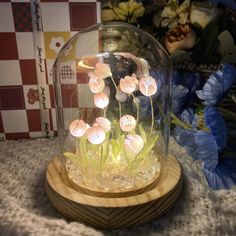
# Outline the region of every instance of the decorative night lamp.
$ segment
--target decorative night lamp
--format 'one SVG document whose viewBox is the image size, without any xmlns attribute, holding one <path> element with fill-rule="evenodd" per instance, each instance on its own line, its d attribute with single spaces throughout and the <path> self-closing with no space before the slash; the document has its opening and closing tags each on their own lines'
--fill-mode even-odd
<svg viewBox="0 0 236 236">
<path fill-rule="evenodd" d="M 170 59 L 164 50 L 156 40 L 145 32 L 133 26 L 123 23 L 108 23 L 94 26 L 78 33 L 68 41 L 60 52 L 53 68 L 59 141 L 58 148 L 59 154 L 48 164 L 46 188 L 50 200 L 56 209 L 70 219 L 79 221 L 100 228 L 108 229 L 134 226 L 145 223 L 166 212 L 176 201 L 180 193 L 182 184 L 181 169 L 175 158 L 168 154 L 168 147 L 170 123 L 170 95 L 171 63 Z"/>
</svg>

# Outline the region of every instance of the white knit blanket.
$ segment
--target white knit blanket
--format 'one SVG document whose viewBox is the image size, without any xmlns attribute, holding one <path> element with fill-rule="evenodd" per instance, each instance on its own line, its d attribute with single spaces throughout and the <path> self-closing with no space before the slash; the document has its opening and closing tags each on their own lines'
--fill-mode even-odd
<svg viewBox="0 0 236 236">
<path fill-rule="evenodd" d="M 66 235 L 71 236 L 96 236 L 100 235 L 123 236 L 127 235 L 138 236 L 161 235 L 165 236 L 170 235 L 207 235 L 211 236 L 236 235 L 236 190 L 211 191 L 207 186 L 204 180 L 199 163 L 193 162 L 187 155 L 184 150 L 171 140 L 171 147 L 172 151 L 177 157 L 182 166 L 184 174 L 184 182 L 183 191 L 177 204 L 166 214 L 160 218 L 141 227 L 110 231 L 105 231 L 97 230 L 77 222 L 71 222 L 66 219 L 51 206 L 44 189 L 45 174 L 48 161 L 57 153 L 57 138 L 52 138 L 48 139 L 25 140 L 13 141 L 7 141 L 0 143 L 0 235 L 3 236 L 9 235 L 13 236 L 17 235 L 21 236 L 28 235 L 45 236 L 49 235 L 54 236 Z"/>
</svg>

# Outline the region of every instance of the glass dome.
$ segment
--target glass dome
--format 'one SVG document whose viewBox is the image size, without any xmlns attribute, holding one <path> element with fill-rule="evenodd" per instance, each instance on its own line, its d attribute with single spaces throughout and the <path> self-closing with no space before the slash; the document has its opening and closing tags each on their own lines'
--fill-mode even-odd
<svg viewBox="0 0 236 236">
<path fill-rule="evenodd" d="M 53 69 L 54 84 L 56 101 L 57 120 L 61 162 L 61 170 L 63 175 L 80 190 L 103 192 L 127 192 L 145 188 L 158 180 L 160 174 L 164 174 L 167 167 L 165 163 L 168 157 L 168 146 L 170 122 L 170 97 L 171 61 L 164 49 L 154 38 L 145 32 L 131 25 L 124 23 L 107 23 L 96 25 L 78 33 L 66 43 L 60 52 L 55 62 Z"/>
</svg>

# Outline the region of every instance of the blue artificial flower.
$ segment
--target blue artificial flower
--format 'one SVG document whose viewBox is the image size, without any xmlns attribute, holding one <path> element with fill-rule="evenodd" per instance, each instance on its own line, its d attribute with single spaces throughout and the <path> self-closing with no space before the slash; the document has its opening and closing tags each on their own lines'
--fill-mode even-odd
<svg viewBox="0 0 236 236">
<path fill-rule="evenodd" d="M 192 156 L 195 159 L 199 159 L 198 154 L 198 147 L 195 142 L 195 137 L 197 130 L 195 130 L 192 126 L 194 122 L 195 117 L 195 113 L 193 109 L 191 108 L 186 108 L 179 116 L 179 117 L 182 121 L 191 126 L 191 129 L 185 129 L 180 126 L 176 126 L 173 132 L 173 135 L 176 141 L 187 150 L 188 154 Z"/>
<path fill-rule="evenodd" d="M 196 153 L 194 153 L 195 155 L 195 159 L 197 159 L 203 161 L 204 166 L 209 170 L 214 170 L 216 167 L 217 166 L 219 157 L 218 148 L 215 137 L 209 132 L 201 131 L 199 130 L 195 132 L 194 137 L 194 142 L 197 149 Z M 188 154 L 191 155 L 191 153 Z"/>
<path fill-rule="evenodd" d="M 189 108 L 184 110 L 180 115 L 180 119 L 186 123 L 191 125 L 193 129 L 185 129 L 179 126 L 175 127 L 173 134 L 177 142 L 185 148 L 190 156 L 197 160 L 202 160 L 203 171 L 210 186 L 215 189 L 220 188 L 227 188 L 233 184 L 236 184 L 236 176 L 232 174 L 226 174 L 226 170 L 230 170 L 236 166 L 236 159 L 232 158 L 224 162 L 219 159 L 219 152 L 225 147 L 227 139 L 227 129 L 226 124 L 218 111 L 215 107 L 207 107 L 203 110 L 204 114 L 205 126 L 209 129 L 209 132 L 197 129 L 196 117 L 198 117 L 198 114 L 195 114 L 193 109 Z M 235 168 L 234 174 L 236 170 Z"/>
<path fill-rule="evenodd" d="M 227 189 L 231 188 L 236 185 L 236 158 L 224 158 L 220 159 L 218 164 L 216 168 L 214 170 L 210 170 L 205 166 L 203 164 L 203 172 L 208 183 L 208 184 L 211 188 L 216 190 L 221 189 Z"/>
<path fill-rule="evenodd" d="M 212 134 L 207 132 L 196 130 L 191 130 L 183 129 L 179 127 L 176 127 L 175 132 L 177 133 L 175 138 L 178 143 L 184 147 L 190 156 L 197 160 L 202 160 L 202 167 L 204 175 L 207 181 L 209 186 L 213 189 L 226 189 L 230 188 L 236 184 L 236 158 L 231 156 L 220 159 L 218 153 L 218 148 L 215 140 Z"/>
<path fill-rule="evenodd" d="M 206 165 L 209 170 L 212 170 L 217 166 L 218 162 L 218 150 L 215 138 L 214 137 L 211 133 L 199 130 L 191 130 L 185 129 L 178 127 L 174 130 L 174 137 L 177 142 L 186 149 L 187 153 L 194 159 L 197 160 L 201 160 Z"/>
<path fill-rule="evenodd" d="M 181 113 L 180 118 L 180 119 L 186 123 L 191 125 L 192 129 L 192 132 L 194 132 L 198 135 L 194 135 L 194 140 L 197 144 L 197 145 L 199 149 L 199 145 L 203 145 L 199 139 L 200 135 L 204 140 L 204 136 L 205 137 L 213 139 L 216 145 L 217 157 L 218 155 L 218 151 L 222 151 L 226 145 L 227 141 L 227 127 L 225 122 L 218 110 L 214 107 L 207 107 L 203 109 L 205 125 L 209 130 L 209 132 L 205 131 L 198 130 L 198 123 L 199 115 L 194 113 L 194 110 L 190 108 L 186 109 Z M 195 158 L 201 159 L 199 160 L 204 160 L 205 158 L 203 155 L 202 158 L 200 152 L 199 154 L 200 156 Z M 179 129 L 182 129 L 178 127 L 177 132 L 178 133 L 174 132 L 178 135 Z M 181 142 L 183 146 L 183 141 L 178 141 Z M 177 139 L 180 140 L 180 138 Z M 208 148 L 205 149 L 208 150 Z M 198 150 L 201 151 L 201 149 Z M 204 148 L 203 151 L 204 153 Z"/>
<path fill-rule="evenodd" d="M 205 123 L 206 125 L 210 130 L 214 137 L 216 141 L 217 145 L 219 151 L 222 151 L 226 145 L 227 139 L 227 126 L 223 118 L 217 108 L 213 107 L 206 107 L 204 110 Z"/>
<path fill-rule="evenodd" d="M 192 94 L 200 87 L 201 83 L 201 78 L 199 73 L 190 73 L 184 72 L 174 71 L 172 77 L 172 84 L 175 85 L 182 85 L 184 87 L 188 88 L 190 93 Z"/>
<path fill-rule="evenodd" d="M 189 89 L 180 85 L 173 85 L 172 87 L 171 98 L 172 104 L 171 102 L 172 112 L 176 114 L 181 112 L 186 106 L 188 102 Z"/>
<path fill-rule="evenodd" d="M 186 123 L 188 124 L 192 124 L 194 120 L 195 114 L 193 109 L 192 108 L 188 108 L 184 110 L 180 115 L 180 119 Z"/>
<path fill-rule="evenodd" d="M 172 134 L 178 144 L 184 147 L 189 155 L 191 155 L 192 158 L 196 160 L 198 159 L 198 148 L 194 140 L 194 136 L 196 131 L 192 130 L 184 129 L 182 127 L 178 126 L 173 130 L 173 132 Z"/>
<path fill-rule="evenodd" d="M 231 87 L 234 83 L 236 80 L 236 70 L 234 66 L 228 64 L 224 64 L 222 70 L 219 70 L 212 74 L 211 74 L 209 78 L 201 90 L 196 91 L 197 96 L 201 99 L 204 100 L 203 104 L 207 106 L 210 106 L 218 104 L 223 97 Z"/>
<path fill-rule="evenodd" d="M 172 75 L 172 86 L 171 90 L 172 106 L 172 112 L 176 113 L 176 114 L 181 112 L 190 102 L 191 101 L 196 98 L 195 91 L 200 88 L 201 81 L 200 76 L 198 73 L 186 73 L 175 71 L 174 71 Z"/>
</svg>

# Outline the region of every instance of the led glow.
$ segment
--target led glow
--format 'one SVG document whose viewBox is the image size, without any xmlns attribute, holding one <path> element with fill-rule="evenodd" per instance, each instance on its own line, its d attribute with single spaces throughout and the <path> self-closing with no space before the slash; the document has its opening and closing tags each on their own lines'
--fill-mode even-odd
<svg viewBox="0 0 236 236">
<path fill-rule="evenodd" d="M 130 115 L 125 115 L 121 117 L 119 122 L 120 124 L 120 128 L 121 126 L 122 131 L 128 132 L 133 130 L 136 126 L 136 121 L 134 117 Z"/>
<path fill-rule="evenodd" d="M 105 132 L 109 132 L 111 129 L 111 123 L 107 118 L 101 117 L 97 117 L 96 120 L 96 125 L 100 126 Z"/>
<path fill-rule="evenodd" d="M 95 68 L 87 65 L 82 61 L 84 60 L 80 60 L 78 63 L 78 67 L 79 66 L 83 68 L 91 69 L 95 69 Z"/>
<path fill-rule="evenodd" d="M 90 126 L 82 120 L 77 119 L 73 121 L 72 121 L 69 127 L 69 130 L 72 135 L 76 137 L 82 137 L 86 132 Z"/>
<path fill-rule="evenodd" d="M 141 151 L 144 146 L 144 142 L 141 136 L 136 134 L 131 134 L 127 135 L 127 137 L 124 142 L 126 150 L 129 152 L 134 153 L 132 154 L 137 154 Z"/>
<path fill-rule="evenodd" d="M 105 132 L 101 127 L 97 126 L 93 127 L 92 127 L 88 129 L 87 134 L 88 141 L 93 144 L 101 144 L 105 139 Z"/>
<path fill-rule="evenodd" d="M 101 92 L 102 93 L 98 93 L 94 95 L 94 104 L 99 108 L 104 109 L 109 103 L 109 99 L 107 95 L 105 93 Z"/>
<path fill-rule="evenodd" d="M 94 77 L 91 77 L 89 81 L 89 86 L 90 90 L 94 93 L 98 93 L 102 92 L 105 87 L 105 83 L 102 79 Z"/>
<path fill-rule="evenodd" d="M 154 78 L 150 76 L 146 77 L 145 77 L 141 79 L 139 84 L 139 88 L 143 95 L 144 94 L 146 96 L 151 96 L 155 94 L 157 90 L 157 84 Z"/>
<path fill-rule="evenodd" d="M 122 92 L 130 94 L 134 92 L 138 84 L 138 81 L 135 74 L 131 75 L 133 76 L 125 76 L 125 78 L 120 80 L 120 88 Z"/>
</svg>

